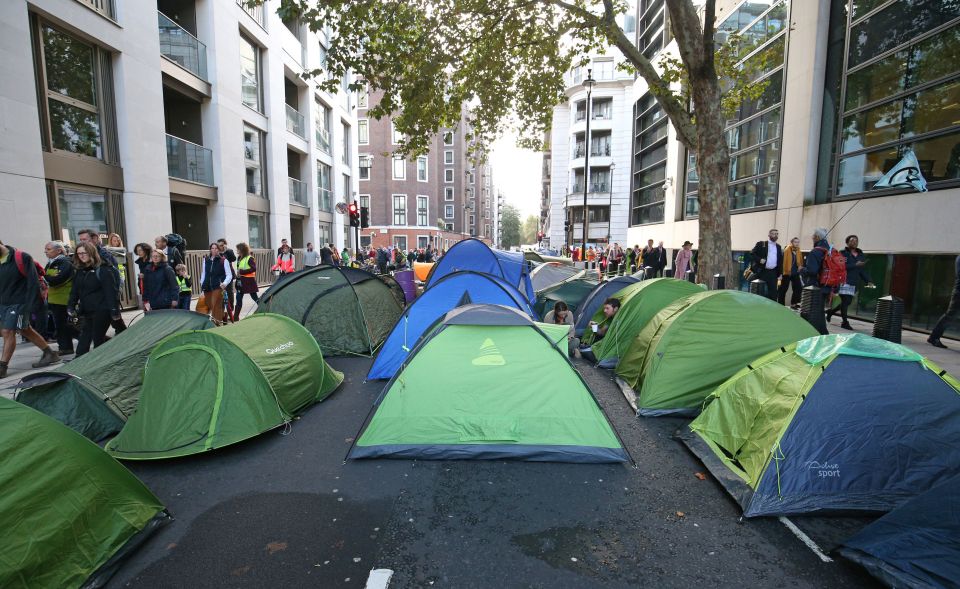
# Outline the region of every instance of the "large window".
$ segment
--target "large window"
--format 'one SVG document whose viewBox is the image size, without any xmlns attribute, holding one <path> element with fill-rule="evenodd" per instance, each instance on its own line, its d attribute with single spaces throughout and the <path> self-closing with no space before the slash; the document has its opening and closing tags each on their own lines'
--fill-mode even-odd
<svg viewBox="0 0 960 589">
<path fill-rule="evenodd" d="M 245 124 L 244 129 L 244 158 L 246 178 L 246 191 L 248 195 L 266 197 L 264 172 L 265 168 L 264 161 L 264 134 L 257 129 Z"/>
<path fill-rule="evenodd" d="M 406 195 L 393 194 L 393 224 L 399 226 L 406 225 Z"/>
<path fill-rule="evenodd" d="M 663 186 L 666 174 L 667 142 L 668 121 L 659 105 L 651 94 L 646 94 L 635 104 L 635 123 L 636 135 L 634 143 L 634 153 L 632 187 L 630 225 L 639 225 L 653 223 L 660 223 L 664 221 L 664 210 L 665 192 Z"/>
<path fill-rule="evenodd" d="M 268 247 L 268 241 L 266 233 L 266 223 L 265 216 L 261 214 L 248 214 L 248 243 L 251 249 L 263 249 Z"/>
<path fill-rule="evenodd" d="M 448 219 L 450 219 L 454 218 L 454 205 L 445 205 L 444 208 L 444 217 Z"/>
<path fill-rule="evenodd" d="M 58 199 L 61 235 L 68 242 L 74 244 L 78 243 L 77 232 L 85 228 L 92 228 L 103 234 L 108 232 L 105 191 L 85 189 L 80 187 L 64 187 L 58 189 Z"/>
<path fill-rule="evenodd" d="M 637 30 L 637 45 L 647 58 L 651 58 L 662 49 L 669 37 L 669 27 L 665 27 L 666 17 L 665 0 L 641 0 Z"/>
<path fill-rule="evenodd" d="M 363 109 L 367 109 L 369 104 L 369 89 L 365 81 L 362 88 L 357 91 L 357 104 L 358 108 Z"/>
<path fill-rule="evenodd" d="M 315 97 L 315 101 L 314 105 L 315 111 L 315 131 L 317 144 L 320 150 L 328 154 L 331 154 L 330 131 L 330 123 L 331 109 Z"/>
<path fill-rule="evenodd" d="M 444 150 L 444 163 L 447 165 L 454 165 L 454 150 Z"/>
<path fill-rule="evenodd" d="M 850 28 L 841 119 L 836 140 L 837 155 L 835 197 L 862 196 L 910 150 L 915 154 L 925 179 L 932 184 L 960 180 L 960 61 L 950 57 L 960 55 L 960 3 L 925 0 L 893 3 L 879 12 L 855 21 Z M 865 13 L 863 1 L 854 3 L 854 18 Z"/>
<path fill-rule="evenodd" d="M 393 156 L 392 160 L 393 168 L 393 173 L 392 175 L 394 180 L 404 180 L 406 176 L 406 162 L 402 156 Z"/>
<path fill-rule="evenodd" d="M 350 139 L 351 129 L 349 125 L 345 123 L 342 123 L 342 155 L 341 159 L 343 164 L 350 165 L 351 159 L 351 144 Z"/>
<path fill-rule="evenodd" d="M 360 119 L 357 121 L 358 131 L 358 145 L 365 145 L 369 144 L 369 121 L 366 119 Z"/>
<path fill-rule="evenodd" d="M 332 186 L 332 171 L 331 166 L 318 161 L 317 164 L 317 182 L 319 198 L 319 207 L 321 211 L 331 212 L 333 199 Z"/>
<path fill-rule="evenodd" d="M 418 156 L 417 161 L 417 180 L 421 182 L 428 182 L 428 161 L 427 156 Z"/>
<path fill-rule="evenodd" d="M 261 49 L 241 33 L 240 38 L 241 93 L 241 99 L 243 104 L 259 112 L 263 111 L 262 104 L 261 83 Z"/>
<path fill-rule="evenodd" d="M 368 154 L 359 154 L 358 178 L 362 181 L 370 180 L 370 173 L 372 165 L 372 156 Z"/>
<path fill-rule="evenodd" d="M 429 199 L 427 196 L 419 195 L 417 197 L 417 225 L 422 226 L 428 226 L 428 205 Z"/>
</svg>

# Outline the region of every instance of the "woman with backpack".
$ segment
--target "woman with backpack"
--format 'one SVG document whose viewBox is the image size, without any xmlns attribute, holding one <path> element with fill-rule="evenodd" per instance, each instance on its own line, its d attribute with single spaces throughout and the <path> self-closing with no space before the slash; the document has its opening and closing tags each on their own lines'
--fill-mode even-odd
<svg viewBox="0 0 960 589">
<path fill-rule="evenodd" d="M 179 295 L 179 287 L 174 270 L 167 264 L 165 254 L 159 250 L 154 250 L 151 254 L 151 264 L 144 267 L 143 280 L 143 300 L 145 312 L 149 312 L 157 309 L 176 308 Z"/>
<path fill-rule="evenodd" d="M 280 249 L 275 265 L 270 269 L 280 276 L 294 272 L 295 257 L 288 244 L 283 244 Z"/>
<path fill-rule="evenodd" d="M 238 257 L 237 266 L 237 270 L 239 277 L 239 285 L 233 319 L 235 321 L 239 321 L 243 299 L 245 294 L 250 296 L 254 303 L 259 302 L 258 294 L 259 288 L 256 277 L 256 262 L 250 252 L 249 246 L 245 243 L 238 243 L 236 246 Z"/>
<path fill-rule="evenodd" d="M 117 298 L 116 274 L 103 264 L 96 246 L 90 242 L 82 242 L 76 247 L 76 268 L 67 307 L 67 314 L 72 321 L 81 323 L 76 353 L 77 358 L 88 352 L 92 343 L 95 348 L 106 341 L 106 333 L 112 321 L 120 317 Z"/>
<path fill-rule="evenodd" d="M 209 245 L 209 254 L 203 258 L 203 267 L 201 277 L 201 291 L 203 292 L 206 305 L 210 312 L 215 324 L 221 326 L 224 322 L 224 291 L 233 279 L 229 261 L 221 255 L 218 243 L 214 242 Z"/>
</svg>

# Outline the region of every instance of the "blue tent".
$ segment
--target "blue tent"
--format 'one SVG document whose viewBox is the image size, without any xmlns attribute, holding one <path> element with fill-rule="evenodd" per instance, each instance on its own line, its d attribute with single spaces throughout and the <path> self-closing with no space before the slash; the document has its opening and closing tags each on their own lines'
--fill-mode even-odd
<svg viewBox="0 0 960 589">
<path fill-rule="evenodd" d="M 888 514 L 869 525 L 843 544 L 839 551 L 842 556 L 859 564 L 874 576 L 891 587 L 960 587 L 960 476 L 957 476 L 904 503 Z"/>
<path fill-rule="evenodd" d="M 615 278 L 601 283 L 592 290 L 583 300 L 577 310 L 575 321 L 575 333 L 576 337 L 582 337 L 583 333 L 592 317 L 601 306 L 606 299 L 612 296 L 620 290 L 641 280 L 633 276 L 620 276 Z"/>
<path fill-rule="evenodd" d="M 529 265 L 522 253 L 490 249 L 483 241 L 471 238 L 460 241 L 453 245 L 433 268 L 427 279 L 425 288 L 428 289 L 443 277 L 457 271 L 471 270 L 499 277 L 525 295 L 531 305 L 536 299 L 529 275 Z"/>
<path fill-rule="evenodd" d="M 440 278 L 409 306 L 405 310 L 386 339 L 367 375 L 367 379 L 390 379 L 398 371 L 421 336 L 450 310 L 468 303 L 485 303 L 502 305 L 518 309 L 535 319 L 531 306 L 514 287 L 495 276 L 473 271 L 458 271 Z"/>
</svg>

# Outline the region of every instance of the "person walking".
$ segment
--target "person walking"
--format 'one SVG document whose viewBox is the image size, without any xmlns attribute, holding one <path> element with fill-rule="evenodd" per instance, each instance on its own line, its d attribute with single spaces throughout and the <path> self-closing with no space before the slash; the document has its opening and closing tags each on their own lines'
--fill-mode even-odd
<svg viewBox="0 0 960 589">
<path fill-rule="evenodd" d="M 251 254 L 249 246 L 245 243 L 237 243 L 237 250 L 240 255 L 237 265 L 237 270 L 239 274 L 239 288 L 237 296 L 237 303 L 235 308 L 233 320 L 238 322 L 242 308 L 243 298 L 245 294 L 250 296 L 254 303 L 258 303 L 259 299 L 258 294 L 259 289 L 258 282 L 256 278 L 256 264 L 255 260 Z"/>
<path fill-rule="evenodd" d="M 323 244 L 318 253 L 319 263 L 326 265 L 334 265 L 334 258 L 332 252 L 327 244 Z"/>
<path fill-rule="evenodd" d="M 313 243 L 308 242 L 306 245 L 306 249 L 304 253 L 304 268 L 310 268 L 315 267 L 321 264 L 321 254 L 314 249 Z"/>
<path fill-rule="evenodd" d="M 656 264 L 654 272 L 656 277 L 661 277 L 667 265 L 667 252 L 664 246 L 663 241 L 659 241 L 655 249 L 656 253 L 655 260 Z"/>
<path fill-rule="evenodd" d="M 167 236 L 161 235 L 154 238 L 154 249 L 159 249 L 164 253 L 169 264 L 174 266 L 185 263 L 184 257 L 178 248 L 168 242 Z"/>
<path fill-rule="evenodd" d="M 692 271 L 692 242 L 687 240 L 682 244 L 682 248 L 678 252 L 674 261 L 674 278 L 681 280 L 687 280 L 687 276 L 686 274 L 688 270 Z"/>
<path fill-rule="evenodd" d="M 777 299 L 781 306 L 785 304 L 786 291 L 792 287 L 790 308 L 799 309 L 801 299 L 802 287 L 800 276 L 800 270 L 804 265 L 804 259 L 803 254 L 800 248 L 800 241 L 798 237 L 795 237 L 790 240 L 790 245 L 783 250 L 783 259 L 780 283 L 777 293 Z"/>
<path fill-rule="evenodd" d="M 64 244 L 58 241 L 51 241 L 45 245 L 45 254 L 48 260 L 44 270 L 44 278 L 48 284 L 47 305 L 53 317 L 59 356 L 73 355 L 75 351 L 74 342 L 76 331 L 68 321 L 67 309 L 74 276 L 74 267 L 71 259 L 67 256 Z"/>
<path fill-rule="evenodd" d="M 98 231 L 91 229 L 81 229 L 78 233 L 78 239 L 82 242 L 89 242 L 93 244 L 97 250 L 102 264 L 105 268 L 114 274 L 114 282 L 116 293 L 116 308 L 120 308 L 121 289 L 123 284 L 118 262 L 113 254 L 103 247 L 100 235 Z M 116 316 L 111 318 L 110 325 L 114 328 L 114 332 L 118 334 L 124 331 L 126 327 L 121 315 L 117 314 Z"/>
<path fill-rule="evenodd" d="M 175 269 L 178 292 L 177 309 L 187 310 L 191 310 L 192 294 L 192 279 L 185 264 L 180 264 Z"/>
<path fill-rule="evenodd" d="M 231 275 L 236 276 L 235 265 L 237 258 L 235 252 L 229 247 L 226 238 L 219 238 L 217 241 L 221 254 L 230 264 Z M 225 298 L 226 313 L 225 317 L 228 321 L 232 321 L 235 297 L 235 286 L 232 279 L 224 292 Z"/>
<path fill-rule="evenodd" d="M 291 249 L 286 243 L 280 248 L 276 263 L 271 269 L 280 276 L 281 276 L 295 272 L 295 259 Z"/>
<path fill-rule="evenodd" d="M 342 264 L 339 253 L 334 244 L 330 243 L 326 245 L 330 250 L 333 261 L 333 265 L 338 267 Z"/>
<path fill-rule="evenodd" d="M 645 272 L 645 276 L 648 278 L 653 278 L 656 274 L 656 269 L 658 262 L 659 255 L 655 248 L 653 239 L 648 239 L 647 245 L 643 249 L 641 254 L 642 262 Z"/>
<path fill-rule="evenodd" d="M 351 255 L 349 251 L 345 245 L 340 254 L 341 259 L 341 263 L 342 263 L 344 267 L 351 267 Z"/>
<path fill-rule="evenodd" d="M 210 244 L 209 254 L 203 258 L 203 268 L 201 276 L 201 290 L 204 295 L 206 305 L 210 312 L 215 325 L 222 325 L 224 321 L 224 315 L 223 293 L 233 278 L 229 262 L 221 256 L 218 244 L 215 242 Z"/>
<path fill-rule="evenodd" d="M 111 267 L 102 261 L 99 251 L 91 241 L 78 243 L 76 254 L 76 268 L 70 295 L 68 301 L 68 316 L 81 324 L 75 357 L 80 357 L 88 352 L 91 346 L 98 347 L 107 340 L 106 333 L 112 322 L 120 316 L 118 301 L 116 297 L 116 276 Z"/>
<path fill-rule="evenodd" d="M 782 269 L 783 252 L 781 246 L 777 243 L 778 237 L 778 229 L 771 229 L 768 233 L 768 240 L 761 240 L 756 243 L 751 253 L 753 271 L 757 278 L 765 283 L 765 296 L 772 300 L 777 300 L 777 280 L 781 273 Z"/>
<path fill-rule="evenodd" d="M 60 360 L 59 355 L 30 324 L 31 313 L 42 304 L 40 277 L 37 270 L 37 265 L 29 254 L 0 242 L 0 331 L 3 341 L 3 350 L 0 359 L 0 379 L 7 375 L 9 363 L 17 346 L 17 333 L 39 348 L 43 352 L 39 361 L 32 364 L 34 368 L 46 367 Z"/>
<path fill-rule="evenodd" d="M 866 283 L 867 288 L 874 288 L 871 278 L 865 269 L 866 257 L 858 247 L 859 243 L 857 235 L 850 235 L 845 240 L 846 248 L 840 252 L 846 260 L 846 279 L 845 284 L 841 285 L 838 290 L 840 301 L 839 310 L 842 318 L 841 329 L 853 330 L 848 320 L 848 310 L 856 293 L 856 289 L 860 281 Z M 826 322 L 830 322 L 837 309 L 832 308 L 826 312 Z"/>
<path fill-rule="evenodd" d="M 179 286 L 175 271 L 167 264 L 165 254 L 159 250 L 154 250 L 151 255 L 151 264 L 146 266 L 143 276 L 143 300 L 145 313 L 155 310 L 169 308 L 176 308 L 179 297 Z"/>
<path fill-rule="evenodd" d="M 955 278 L 953 291 L 946 310 L 935 325 L 930 335 L 927 339 L 928 343 L 935 347 L 946 349 L 946 345 L 942 343 L 941 339 L 948 325 L 955 319 L 957 313 L 960 308 L 960 256 L 957 256 L 955 263 Z"/>
<path fill-rule="evenodd" d="M 597 252 L 592 245 L 587 248 L 586 255 L 587 264 L 586 268 L 591 269 L 596 267 L 595 262 L 598 259 Z"/>
<path fill-rule="evenodd" d="M 825 228 L 816 228 L 812 237 L 813 247 L 805 257 L 804 265 L 800 272 L 802 280 L 805 286 L 818 286 L 821 290 L 821 295 L 826 306 L 829 307 L 832 289 L 830 286 L 822 284 L 820 279 L 821 273 L 824 269 L 826 257 L 829 253 L 831 248 L 829 242 L 825 239 L 829 231 Z"/>
</svg>

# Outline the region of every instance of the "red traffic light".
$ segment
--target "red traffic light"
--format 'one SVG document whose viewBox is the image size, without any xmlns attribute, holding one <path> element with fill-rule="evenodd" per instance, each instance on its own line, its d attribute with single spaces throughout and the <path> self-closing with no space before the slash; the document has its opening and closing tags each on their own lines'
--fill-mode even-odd
<svg viewBox="0 0 960 589">
<path fill-rule="evenodd" d="M 358 208 L 356 204 L 352 202 L 349 206 L 349 211 L 350 215 L 356 215 L 358 212 Z"/>
</svg>

